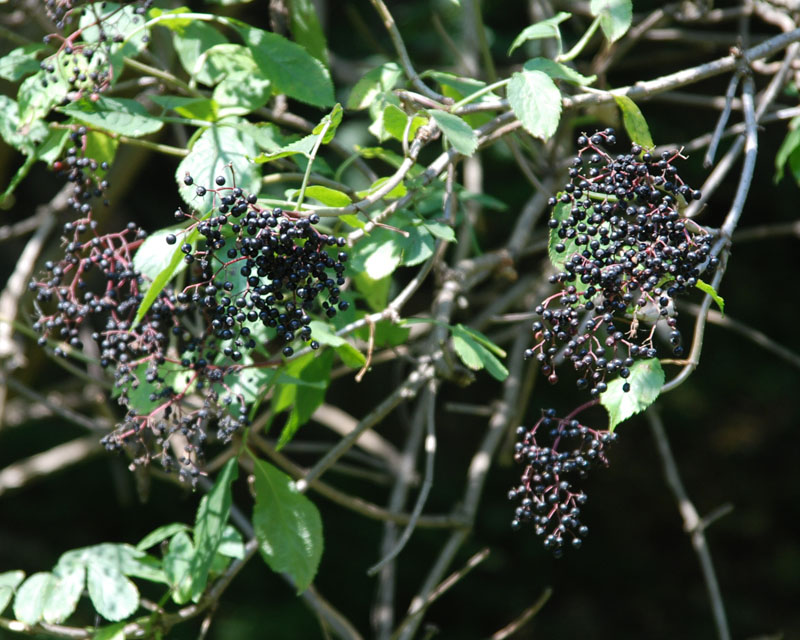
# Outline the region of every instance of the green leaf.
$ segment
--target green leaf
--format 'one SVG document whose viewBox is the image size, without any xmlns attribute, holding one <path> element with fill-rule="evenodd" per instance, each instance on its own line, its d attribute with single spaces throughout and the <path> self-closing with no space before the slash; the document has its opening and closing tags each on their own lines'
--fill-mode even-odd
<svg viewBox="0 0 800 640">
<path fill-rule="evenodd" d="M 600 25 L 606 38 L 610 42 L 614 42 L 623 36 L 632 24 L 632 0 L 591 0 L 590 7 L 591 14 L 596 17 L 600 17 Z"/>
<path fill-rule="evenodd" d="M 166 268 L 159 273 L 148 288 L 142 301 L 139 306 L 133 323 L 133 327 L 137 326 L 164 288 L 174 275 L 179 272 L 184 255 L 180 249 L 180 247 L 176 247 L 172 253 L 170 261 Z M 188 244 L 193 244 L 199 235 L 195 227 L 188 235 L 185 240 Z"/>
<path fill-rule="evenodd" d="M 776 184 L 783 178 L 784 172 L 784 167 L 790 157 L 800 146 L 800 117 L 796 117 L 789 122 L 789 131 L 780 146 L 775 157 L 775 172 L 774 181 Z"/>
<path fill-rule="evenodd" d="M 89 596 L 96 611 L 107 620 L 114 622 L 124 619 L 133 614 L 139 606 L 139 593 L 134 583 L 112 566 L 101 564 L 89 564 L 87 568 L 87 581 Z"/>
<path fill-rule="evenodd" d="M 607 410 L 609 414 L 609 430 L 613 431 L 616 426 L 631 416 L 644 410 L 656 400 L 665 381 L 665 374 L 657 357 L 645 360 L 638 360 L 630 369 L 630 375 L 628 379 L 616 378 L 609 383 L 607 389 L 600 397 L 600 402 Z M 626 382 L 630 383 L 630 391 L 624 393 L 623 386 Z"/>
<path fill-rule="evenodd" d="M 536 23 L 525 28 L 515 39 L 509 49 L 507 55 L 511 55 L 514 50 L 528 40 L 550 38 L 554 37 L 560 39 L 560 31 L 558 25 L 572 16 L 567 12 L 560 12 L 552 17 Z"/>
<path fill-rule="evenodd" d="M 17 82 L 25 76 L 40 70 L 40 64 L 37 58 L 38 53 L 47 48 L 45 45 L 38 43 L 32 43 L 12 50 L 0 59 L 0 77 L 11 82 Z"/>
<path fill-rule="evenodd" d="M 340 104 L 336 103 L 330 113 L 326 114 L 314 128 L 311 134 L 319 135 L 324 131 L 325 133 L 322 139 L 322 144 L 328 144 L 334 138 L 335 133 L 343 118 L 343 110 Z"/>
<path fill-rule="evenodd" d="M 500 354 L 505 355 L 503 351 L 482 334 L 461 324 L 450 327 L 453 338 L 454 347 L 458 356 L 467 367 L 473 370 L 479 370 L 485 368 L 496 379 L 502 381 L 509 376 L 508 370 L 484 344 L 489 345 Z"/>
<path fill-rule="evenodd" d="M 452 330 L 460 334 L 464 333 L 468 334 L 470 338 L 481 344 L 490 351 L 499 357 L 505 358 L 508 354 L 504 350 L 493 342 L 484 334 L 476 329 L 465 326 L 460 323 L 454 326 L 456 327 Z"/>
<path fill-rule="evenodd" d="M 57 570 L 54 572 L 57 578 L 56 582 L 44 608 L 42 616 L 44 621 L 50 623 L 60 623 L 66 620 L 75 610 L 84 587 L 86 571 L 83 566 L 75 566 L 62 573 Z"/>
<path fill-rule="evenodd" d="M 567 239 L 560 239 L 557 233 L 557 229 L 551 228 L 549 232 L 548 251 L 549 257 L 552 264 L 558 271 L 563 271 L 566 263 L 575 253 L 580 251 L 579 247 L 575 242 L 575 238 Z M 562 222 L 571 214 L 571 202 L 564 203 L 559 200 L 552 213 L 550 218 Z M 564 244 L 565 249 L 562 253 L 555 250 L 555 244 Z"/>
<path fill-rule="evenodd" d="M 309 354 L 290 363 L 286 368 L 286 373 L 312 385 L 296 384 L 284 384 L 279 387 L 273 398 L 273 411 L 276 413 L 291 406 L 289 417 L 283 428 L 276 448 L 281 448 L 293 438 L 299 428 L 307 422 L 315 410 L 324 402 L 327 386 L 330 380 L 330 372 L 333 362 L 333 353 L 328 350 L 319 355 Z"/>
<path fill-rule="evenodd" d="M 60 557 L 54 571 L 60 575 L 68 573 L 76 566 L 106 566 L 124 575 L 138 577 L 154 582 L 166 583 L 166 579 L 157 559 L 127 544 L 103 543 L 86 547 L 67 551 Z"/>
<path fill-rule="evenodd" d="M 120 98 L 101 97 L 94 101 L 84 98 L 60 108 L 62 112 L 80 121 L 103 130 L 132 137 L 141 137 L 155 132 L 161 129 L 163 125 L 162 121 L 150 115 L 144 107 L 135 100 Z"/>
<path fill-rule="evenodd" d="M 507 91 L 510 106 L 528 132 L 535 137 L 546 140 L 554 134 L 558 126 L 562 109 L 561 94 L 551 78 L 545 72 L 523 70 L 512 75 Z"/>
<path fill-rule="evenodd" d="M 356 214 L 346 214 L 338 217 L 340 221 L 354 228 L 363 229 L 367 224 L 359 218 Z"/>
<path fill-rule="evenodd" d="M 49 132 L 43 121 L 37 119 L 33 120 L 27 126 L 22 122 L 17 102 L 6 96 L 0 94 L 0 136 L 11 146 L 21 151 L 27 155 L 32 155 L 36 153 L 37 143 L 48 138 Z"/>
<path fill-rule="evenodd" d="M 622 113 L 624 126 L 629 136 L 633 142 L 647 149 L 651 149 L 655 146 L 650 133 L 647 123 L 638 106 L 629 97 L 622 95 L 614 95 L 615 100 Z"/>
<path fill-rule="evenodd" d="M 135 547 L 138 551 L 144 551 L 156 545 L 182 531 L 186 531 L 190 528 L 182 523 L 171 523 L 159 527 L 145 536 Z"/>
<path fill-rule="evenodd" d="M 217 553 L 229 558 L 243 559 L 245 555 L 244 541 L 240 532 L 233 526 L 229 524 L 225 526 L 220 543 L 217 549 Z"/>
<path fill-rule="evenodd" d="M 257 164 L 261 164 L 285 157 L 291 156 L 296 154 L 300 154 L 308 158 L 316 143 L 318 136 L 310 134 L 285 146 L 279 150 L 260 154 L 253 159 Z"/>
<path fill-rule="evenodd" d="M 106 161 L 109 165 L 113 164 L 119 142 L 102 131 L 97 131 L 89 130 L 85 136 L 85 156 L 94 159 L 99 165 Z M 108 173 L 99 166 L 95 173 L 100 179 Z"/>
<path fill-rule="evenodd" d="M 272 96 L 270 80 L 266 77 L 256 63 L 251 51 L 247 47 L 228 43 L 214 46 L 206 52 L 207 58 L 207 65 L 215 69 L 214 76 L 218 83 L 212 94 L 215 103 L 219 105 L 221 116 L 232 115 L 244 115 L 266 104 Z"/>
<path fill-rule="evenodd" d="M 458 116 L 438 110 L 429 110 L 429 113 L 448 141 L 458 152 L 465 156 L 471 156 L 477 148 L 478 144 L 477 136 L 474 131 L 463 119 Z"/>
<path fill-rule="evenodd" d="M 380 96 L 392 90 L 403 75 L 401 67 L 392 61 L 384 64 L 369 71 L 360 78 L 351 91 L 345 106 L 351 110 L 358 110 L 367 108 Z"/>
<path fill-rule="evenodd" d="M 335 102 L 332 82 L 327 68 L 301 46 L 277 34 L 241 24 L 238 29 L 247 46 L 251 49 L 254 59 L 264 75 L 273 83 L 273 90 L 277 93 L 283 93 L 290 97 L 314 106 L 323 107 L 332 106 Z"/>
<path fill-rule="evenodd" d="M 354 269 L 353 280 L 357 290 L 363 297 L 368 306 L 373 312 L 383 310 L 388 302 L 388 298 L 392 282 L 391 276 L 388 275 L 379 279 L 372 279 L 365 271 Z"/>
<path fill-rule="evenodd" d="M 103 46 L 112 52 L 120 54 L 120 62 L 123 55 L 133 57 L 146 48 L 149 41 L 149 33 L 147 29 L 142 29 L 143 17 L 135 13 L 136 6 L 129 4 L 125 5 L 107 1 L 92 4 L 92 9 L 82 12 L 79 24 L 83 41 L 89 43 L 104 42 Z M 124 45 L 112 41 L 119 37 L 125 40 Z M 121 73 L 121 69 L 113 69 L 116 77 Z"/>
<path fill-rule="evenodd" d="M 212 99 L 191 97 L 175 96 L 167 96 L 153 95 L 147 97 L 163 108 L 174 112 L 186 118 L 209 121 L 213 122 L 220 118 L 220 110 L 218 102 Z"/>
<path fill-rule="evenodd" d="M 52 81 L 44 71 L 40 71 L 25 79 L 20 86 L 17 96 L 17 100 L 19 107 L 19 131 L 24 135 L 42 119 L 49 114 L 50 110 L 62 100 L 68 93 L 69 89 L 64 79 L 59 75 Z M 4 119 L 8 117 L 8 114 L 3 113 Z"/>
<path fill-rule="evenodd" d="M 402 258 L 402 246 L 401 241 L 403 237 L 398 234 L 393 234 L 387 230 L 382 229 L 377 231 L 387 231 L 392 238 L 384 241 L 375 240 L 376 233 L 373 234 L 368 241 L 364 242 L 367 247 L 372 246 L 373 250 L 366 258 L 363 263 L 365 273 L 373 280 L 379 280 L 386 276 L 390 275 L 401 264 Z"/>
<path fill-rule="evenodd" d="M 97 629 L 97 631 L 93 637 L 93 640 L 125 640 L 125 634 L 124 630 L 127 623 L 125 622 L 118 623 Z"/>
<path fill-rule="evenodd" d="M 430 233 L 436 237 L 449 242 L 456 242 L 457 240 L 453 228 L 449 225 L 442 222 L 431 220 L 426 220 L 423 224 Z"/>
<path fill-rule="evenodd" d="M 208 572 L 222 538 L 222 534 L 230 513 L 232 503 L 231 486 L 238 474 L 238 462 L 237 458 L 232 458 L 225 465 L 221 471 L 211 491 L 201 499 L 194 527 L 194 542 L 195 550 L 190 566 L 190 571 L 192 578 L 192 598 L 195 602 L 199 600 L 205 589 L 208 577 Z"/>
<path fill-rule="evenodd" d="M 345 339 L 335 334 L 327 323 L 315 320 L 310 323 L 313 337 L 321 344 L 333 347 L 344 363 L 344 364 L 353 368 L 359 368 L 365 364 L 366 360 L 365 356 L 355 347 Z"/>
<path fill-rule="evenodd" d="M 707 283 L 702 280 L 698 279 L 696 285 L 694 286 L 710 296 L 717 305 L 721 312 L 724 316 L 724 308 L 725 304 L 724 300 L 717 292 L 711 284 Z"/>
<path fill-rule="evenodd" d="M 581 86 L 590 85 L 596 80 L 596 76 L 584 76 L 567 65 L 557 62 L 547 58 L 539 57 L 527 61 L 522 67 L 528 71 L 542 71 L 555 80 L 563 80 Z"/>
<path fill-rule="evenodd" d="M 53 591 L 58 580 L 56 576 L 48 572 L 38 572 L 28 577 L 17 590 L 13 608 L 15 618 L 30 625 L 35 624 L 42 620 L 44 609 Z"/>
<path fill-rule="evenodd" d="M 402 238 L 400 245 L 402 249 L 402 264 L 406 266 L 413 266 L 423 262 L 433 255 L 435 244 L 433 238 L 425 225 L 421 224 L 414 224 L 409 226 L 405 226 L 404 230 L 408 233 L 408 237 Z"/>
<path fill-rule="evenodd" d="M 186 603 L 191 599 L 192 583 L 190 568 L 195 549 L 187 532 L 179 532 L 172 537 L 163 562 L 165 574 L 172 589 L 172 598 L 175 603 L 181 605 Z"/>
<path fill-rule="evenodd" d="M 199 82 L 212 87 L 216 79 L 212 73 L 218 71 L 204 64 L 206 52 L 217 45 L 229 42 L 219 31 L 205 22 L 197 21 L 187 22 L 177 20 L 158 22 L 159 26 L 166 26 L 175 32 L 173 36 L 173 45 L 183 67 L 188 74 Z"/>
<path fill-rule="evenodd" d="M 365 198 L 371 195 L 379 189 L 384 184 L 390 179 L 387 177 L 383 177 L 378 179 L 371 185 L 369 189 L 356 192 L 356 195 L 360 198 Z M 388 193 L 384 194 L 383 199 L 395 199 L 403 197 L 407 194 L 407 188 L 403 182 L 400 182 L 392 189 Z"/>
<path fill-rule="evenodd" d="M 288 4 L 289 14 L 289 26 L 293 39 L 327 67 L 328 63 L 327 44 L 325 36 L 317 14 L 317 10 L 312 0 L 289 0 Z"/>
<path fill-rule="evenodd" d="M 305 192 L 305 196 L 313 198 L 325 205 L 333 207 L 344 207 L 352 203 L 352 199 L 345 193 L 341 191 L 320 185 L 314 185 L 307 187 Z"/>
<path fill-rule="evenodd" d="M 138 248 L 133 259 L 134 268 L 142 273 L 149 281 L 154 282 L 161 273 L 170 267 L 176 250 L 182 255 L 179 248 L 184 242 L 184 234 L 179 233 L 183 230 L 183 226 L 173 226 L 155 232 L 148 236 Z M 180 260 L 172 274 L 176 275 L 186 268 L 185 260 Z M 168 245 L 165 238 L 169 235 L 176 235 L 177 241 L 175 245 Z M 147 288 L 147 282 L 144 287 Z"/>
<path fill-rule="evenodd" d="M 202 210 L 211 203 L 214 194 L 210 191 L 203 197 L 197 196 L 196 191 L 197 185 L 215 189 L 214 179 L 219 175 L 230 178 L 232 170 L 236 178 L 237 186 L 248 192 L 257 193 L 260 188 L 260 170 L 249 160 L 258 153 L 253 140 L 234 127 L 227 127 L 219 123 L 203 131 L 195 142 L 189 153 L 181 162 L 176 170 L 175 177 L 181 195 L 186 203 L 194 208 Z M 184 185 L 184 177 L 188 173 L 193 177 L 195 183 L 191 186 Z"/>
<path fill-rule="evenodd" d="M 298 492 L 292 479 L 268 463 L 258 459 L 248 451 L 253 459 L 256 498 L 252 520 L 262 557 L 273 571 L 287 573 L 294 581 L 298 595 L 306 590 L 316 576 L 323 549 L 322 522 L 316 506 L 305 496 Z"/>
<path fill-rule="evenodd" d="M 19 585 L 23 580 L 26 572 L 17 570 L 0 573 L 0 615 L 4 612 Z"/>
</svg>

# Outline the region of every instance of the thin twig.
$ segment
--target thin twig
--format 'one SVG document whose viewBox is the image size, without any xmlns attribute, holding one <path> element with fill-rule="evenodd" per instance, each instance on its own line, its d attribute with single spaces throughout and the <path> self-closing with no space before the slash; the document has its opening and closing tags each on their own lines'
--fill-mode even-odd
<svg viewBox="0 0 800 640">
<path fill-rule="evenodd" d="M 541 610 L 552 595 L 552 588 L 547 587 L 534 604 L 529 607 L 516 619 L 503 628 L 494 633 L 491 637 L 491 640 L 504 640 L 514 634 L 520 629 Z"/>
<path fill-rule="evenodd" d="M 646 413 L 663 464 L 667 482 L 677 502 L 684 524 L 684 530 L 690 535 L 693 548 L 698 557 L 711 604 L 714 620 L 720 640 L 730 640 L 731 637 L 721 593 L 714 569 L 709 548 L 705 537 L 703 524 L 682 483 L 676 462 L 672 453 L 663 423 L 655 407 L 651 407 Z"/>
<path fill-rule="evenodd" d="M 726 91 L 724 107 L 713 133 L 704 160 L 704 166 L 707 168 L 711 166 L 715 157 L 718 145 L 721 139 L 730 116 L 732 105 L 741 75 L 737 72 L 731 77 Z"/>
</svg>

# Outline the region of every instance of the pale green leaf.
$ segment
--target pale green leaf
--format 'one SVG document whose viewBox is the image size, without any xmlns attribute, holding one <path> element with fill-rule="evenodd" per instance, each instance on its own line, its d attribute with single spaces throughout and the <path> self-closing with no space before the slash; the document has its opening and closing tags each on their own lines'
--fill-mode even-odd
<svg viewBox="0 0 800 640">
<path fill-rule="evenodd" d="M 532 135 L 543 140 L 549 139 L 555 132 L 559 123 L 562 106 L 560 92 L 550 77 L 545 72 L 524 70 L 513 74 L 508 86 L 507 93 L 510 106 L 521 122 L 524 128 Z"/>
<path fill-rule="evenodd" d="M 163 125 L 162 121 L 149 114 L 145 108 L 138 102 L 134 100 L 123 98 L 100 97 L 95 102 L 84 98 L 60 108 L 62 112 L 80 121 L 103 130 L 132 137 L 139 137 L 153 133 L 161 129 Z"/>
<path fill-rule="evenodd" d="M 465 156 L 471 156 L 477 148 L 478 144 L 477 136 L 474 131 L 463 119 L 458 116 L 438 110 L 430 110 L 429 113 L 448 141 L 458 152 Z"/>
<path fill-rule="evenodd" d="M 528 71 L 542 71 L 555 80 L 563 80 L 576 85 L 583 86 L 592 84 L 596 79 L 596 75 L 588 76 L 584 76 L 577 71 L 566 65 L 547 58 L 539 57 L 527 61 L 522 67 Z"/>
<path fill-rule="evenodd" d="M 172 590 L 172 597 L 174 602 L 179 605 L 184 604 L 191 599 L 192 584 L 190 568 L 195 549 L 187 532 L 179 532 L 171 538 L 163 563 L 165 573 Z"/>
<path fill-rule="evenodd" d="M 42 617 L 45 622 L 52 623 L 60 623 L 66 620 L 75 610 L 84 587 L 86 571 L 83 566 L 75 566 L 64 572 L 54 571 L 57 579 L 43 610 Z"/>
<path fill-rule="evenodd" d="M 571 14 L 567 12 L 560 12 L 552 17 L 541 21 L 527 27 L 516 37 L 508 51 L 508 55 L 525 42 L 529 40 L 549 38 L 555 37 L 560 38 L 559 24 L 571 17 Z"/>
<path fill-rule="evenodd" d="M 45 49 L 45 45 L 38 43 L 32 43 L 12 50 L 0 59 L 0 77 L 11 82 L 17 82 L 25 76 L 39 70 L 40 64 L 37 58 L 38 53 Z"/>
<path fill-rule="evenodd" d="M 173 36 L 173 45 L 186 72 L 199 82 L 212 87 L 217 79 L 214 74 L 220 71 L 204 64 L 205 53 L 213 47 L 228 41 L 217 29 L 204 22 L 194 21 L 180 24 L 177 20 L 172 22 L 164 21 L 157 23 L 161 26 L 166 26 L 175 32 Z"/>
<path fill-rule="evenodd" d="M 49 598 L 53 591 L 58 580 L 56 576 L 48 572 L 39 572 L 28 577 L 17 589 L 13 608 L 15 618 L 30 625 L 36 624 L 43 619 L 43 612 Z"/>
<path fill-rule="evenodd" d="M 147 535 L 136 545 L 136 549 L 143 552 L 182 531 L 186 531 L 190 528 L 182 523 L 171 523 L 159 527 Z"/>
<path fill-rule="evenodd" d="M 369 71 L 360 78 L 351 91 L 346 104 L 346 109 L 357 110 L 367 108 L 383 94 L 392 90 L 403 75 L 401 67 L 392 61 L 384 64 Z"/>
<path fill-rule="evenodd" d="M 721 312 L 724 316 L 724 308 L 725 304 L 724 300 L 717 292 L 711 284 L 707 283 L 702 280 L 698 279 L 696 285 L 694 286 L 710 296 L 717 305 Z"/>
<path fill-rule="evenodd" d="M 632 0 L 591 0 L 590 9 L 592 15 L 600 18 L 600 25 L 606 38 L 610 42 L 614 42 L 623 36 L 629 28 L 632 22 Z"/>
<path fill-rule="evenodd" d="M 614 95 L 615 100 L 622 113 L 624 126 L 632 142 L 641 146 L 647 149 L 651 149 L 655 146 L 650 133 L 648 125 L 641 111 L 634 101 L 628 97 L 623 95 Z"/>
<path fill-rule="evenodd" d="M 156 231 L 147 237 L 139 247 L 134 255 L 133 262 L 134 268 L 145 276 L 145 290 L 148 286 L 148 281 L 153 282 L 162 272 L 170 267 L 176 250 L 180 253 L 180 247 L 185 241 L 185 234 L 179 233 L 183 230 L 183 226 L 175 226 Z M 176 275 L 186 268 L 185 260 L 180 260 L 171 275 Z M 172 245 L 167 244 L 166 239 L 170 234 L 176 236 L 176 243 Z"/>
<path fill-rule="evenodd" d="M 0 614 L 3 613 L 14 594 L 16 589 L 23 580 L 26 572 L 17 570 L 0 573 Z"/>
<path fill-rule="evenodd" d="M 664 383 L 665 374 L 657 357 L 645 360 L 639 360 L 630 367 L 630 375 L 628 379 L 616 378 L 609 383 L 606 391 L 601 394 L 600 401 L 609 413 L 609 430 L 613 431 L 616 426 L 631 416 L 644 410 L 656 400 Z M 623 387 L 626 382 L 630 384 L 630 392 L 623 391 Z"/>
</svg>

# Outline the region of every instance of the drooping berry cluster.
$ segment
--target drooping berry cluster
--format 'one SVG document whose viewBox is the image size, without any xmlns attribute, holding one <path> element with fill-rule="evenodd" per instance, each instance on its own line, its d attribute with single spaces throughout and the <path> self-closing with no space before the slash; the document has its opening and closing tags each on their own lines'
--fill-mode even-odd
<svg viewBox="0 0 800 640">
<path fill-rule="evenodd" d="M 606 447 L 616 439 L 616 433 L 593 430 L 571 417 L 557 418 L 555 409 L 547 409 L 532 428 L 518 427 L 514 455 L 515 462 L 525 465 L 520 484 L 509 491 L 509 499 L 519 501 L 511 527 L 518 530 L 526 521 L 534 524 L 536 534 L 544 539 L 544 546 L 559 557 L 566 546 L 580 547 L 589 529 L 581 521 L 581 509 L 587 500 L 586 494 L 575 486 L 575 481 L 586 478 L 590 469 L 600 466 L 607 466 Z"/>
<path fill-rule="evenodd" d="M 682 181 L 673 163 L 683 157 L 679 151 L 664 151 L 658 158 L 634 144 L 629 153 L 612 156 L 603 148 L 616 144 L 614 130 L 608 129 L 588 137 L 582 134 L 578 139 L 579 152 L 572 162 L 568 181 L 559 197 L 550 199 L 551 254 L 560 270 L 550 280 L 562 288 L 535 308 L 541 319 L 532 325 L 535 343 L 524 355 L 537 358 L 551 383 L 557 383 L 556 363 L 562 357 L 572 363 L 579 376 L 576 384 L 596 396 L 605 391 L 610 376 L 626 378 L 636 358 L 655 358 L 654 331 L 661 320 L 669 327 L 673 354 L 680 357 L 684 353 L 672 299 L 694 288 L 703 269 L 715 269 L 719 260 L 711 255 L 712 235 L 693 221 L 680 216 L 681 205 L 701 195 Z"/>
<path fill-rule="evenodd" d="M 197 186 L 198 194 L 214 193 L 214 210 L 202 218 L 178 209 L 174 217 L 191 223 L 184 229 L 147 239 L 151 246 L 142 251 L 147 234 L 131 222 L 122 232 L 100 234 L 89 206 L 85 216 L 64 225 L 65 258 L 45 264 L 46 274 L 30 283 L 39 316 L 33 327 L 41 333 L 40 345 L 56 341 L 56 355 L 66 355 L 81 348 L 89 335 L 99 346 L 101 366 L 112 367 L 121 402 L 128 410 L 122 424 L 103 440 L 109 450 L 132 444 L 139 448 L 138 462 L 149 460 L 153 446 L 161 447 L 160 459 L 168 469 L 176 463 L 168 450 L 171 435 L 181 433 L 194 455 L 178 460 L 181 473 L 194 478 L 210 424 L 216 424 L 218 439 L 228 440 L 236 429 L 247 424 L 247 402 L 236 389 L 236 381 L 248 368 L 280 366 L 281 358 L 294 355 L 292 344 L 299 338 L 316 350 L 321 345 L 312 339 L 311 316 L 319 307 L 329 319 L 349 307 L 341 297 L 347 253 L 341 250 L 346 240 L 316 230 L 319 216 L 259 207 L 257 198 L 217 176 L 215 187 Z M 186 266 L 181 287 L 163 286 L 145 313 L 139 310 L 158 273 L 145 272 L 146 259 L 137 261 L 138 253 L 182 255 Z M 199 396 L 199 402 L 188 403 L 188 395 Z M 83 203 L 74 208 L 84 214 Z M 185 184 L 195 183 L 187 174 Z"/>
</svg>

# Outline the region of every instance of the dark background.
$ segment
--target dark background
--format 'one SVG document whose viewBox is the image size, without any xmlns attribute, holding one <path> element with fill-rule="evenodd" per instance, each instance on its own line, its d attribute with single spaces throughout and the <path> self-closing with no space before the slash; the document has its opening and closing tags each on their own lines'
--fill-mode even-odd
<svg viewBox="0 0 800 640">
<path fill-rule="evenodd" d="M 536 618 L 516 638 L 712 638 L 715 632 L 701 572 L 665 478 L 647 421 L 638 416 L 621 426 L 609 469 L 592 474 L 586 517 L 591 532 L 582 549 L 555 561 L 530 531 L 511 532 L 512 507 L 505 495 L 519 474 L 505 448 L 491 470 L 473 535 L 452 568 L 485 546 L 490 557 L 432 607 L 426 619 L 445 638 L 485 638 L 509 622 L 550 586 L 554 594 Z M 708 325 L 701 364 L 689 381 L 658 401 L 686 488 L 701 516 L 726 503 L 734 508 L 706 532 L 734 638 L 800 637 L 800 489 L 796 430 L 799 422 L 797 368 L 725 329 Z M 125 459 L 99 457 L 0 498 L 0 570 L 47 571 L 65 550 L 106 541 L 134 543 L 161 523 L 193 520 L 199 496 L 156 479 L 146 503 L 140 503 Z M 797 237 L 785 237 L 735 245 L 720 292 L 731 317 L 758 329 L 795 352 L 800 351 L 798 335 Z M 379 559 L 381 527 L 311 494 L 322 513 L 327 544 L 316 585 L 367 637 L 375 584 L 364 572 Z M 319 624 L 283 580 L 254 559 L 230 587 L 220 603 L 209 638 L 320 638 Z M 501 385 L 481 374 L 467 390 L 443 384 L 437 417 L 438 446 L 436 481 L 427 508 L 436 514 L 450 509 L 463 490 L 467 463 L 486 427 L 485 419 L 442 411 L 445 401 L 489 402 L 498 396 Z M 169 223 L 177 198 L 172 177 L 177 160 L 122 150 L 125 180 L 108 214 L 110 225 L 136 219 L 152 230 Z M 329 46 L 343 70 L 373 66 L 392 46 L 368 2 L 328 2 L 325 17 Z M 791 176 L 774 185 L 774 155 L 787 130 L 779 122 L 761 129 L 758 166 L 740 228 L 792 221 L 797 217 L 798 188 Z M 433 11 L 457 34 L 459 24 L 451 3 L 412 1 L 389 3 L 417 68 L 447 68 L 454 63 L 430 22 Z M 649 78 L 725 55 L 727 46 L 645 42 L 636 46 L 606 79 L 610 88 Z M 480 242 L 487 249 L 504 238 L 531 190 L 506 151 L 497 147 L 484 152 L 485 192 L 507 203 L 508 211 L 483 219 Z M 0 467 L 84 434 L 58 419 L 31 420 L 0 430 Z M 714 128 L 718 112 L 653 101 L 640 104 L 657 143 L 683 143 Z M 403 364 L 380 364 L 359 387 L 342 378 L 330 387 L 327 400 L 359 417 L 396 384 Z M 485 19 L 493 39 L 492 50 L 501 76 L 526 58 L 522 50 L 506 58 L 507 45 L 530 20 L 524 2 L 486 3 Z M 399 559 L 398 616 L 404 610 L 448 534 L 419 529 Z M 19 187 L 13 207 L 0 213 L 2 225 L 23 218 L 60 188 L 59 180 L 41 166 Z M 21 379 L 38 390 L 72 391 L 80 386 L 31 347 Z M 530 420 L 542 406 L 571 407 L 570 385 L 537 386 L 525 415 Z M 737 176 L 736 170 L 710 201 L 702 223 L 718 224 L 727 212 Z M 337 486 L 383 505 L 388 488 L 331 475 Z M 380 426 L 381 433 L 400 443 L 408 415 L 399 409 Z M 0 183 L 5 185 L 22 158 L 0 142 Z M 257 26 L 266 27 L 265 2 L 229 9 Z M 703 184 L 702 152 L 696 152 L 681 173 L 691 185 Z M 0 273 L 9 274 L 23 242 L 11 240 L 0 254 Z M 371 145 L 363 114 L 347 114 L 348 133 Z M 720 95 L 728 77 L 688 88 L 693 94 Z M 298 438 L 317 441 L 330 438 L 328 430 L 309 424 Z M 175 628 L 170 638 L 196 638 L 198 621 Z M 350 87 L 333 65 L 338 98 L 344 100 Z M 753 37 L 775 34 L 774 28 L 753 20 Z M 241 478 L 234 489 L 241 505 L 250 502 Z M 721 34 L 734 30 L 735 23 L 715 27 Z M 690 314 L 684 314 L 684 333 L 690 335 Z M 780 102 L 791 107 L 797 100 L 785 95 Z M 315 119 L 320 115 L 301 107 L 297 110 Z M 414 302 L 425 309 L 424 291 Z M 580 34 L 566 29 L 570 44 Z M 637 16 L 648 7 L 636 2 Z M 539 269 L 534 260 L 522 268 Z"/>
</svg>

